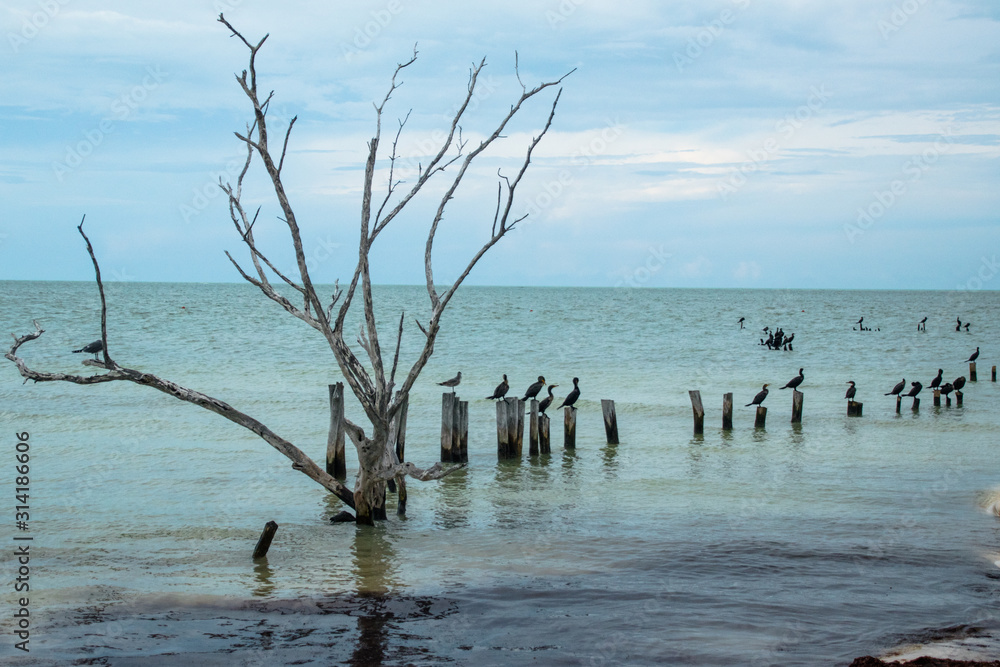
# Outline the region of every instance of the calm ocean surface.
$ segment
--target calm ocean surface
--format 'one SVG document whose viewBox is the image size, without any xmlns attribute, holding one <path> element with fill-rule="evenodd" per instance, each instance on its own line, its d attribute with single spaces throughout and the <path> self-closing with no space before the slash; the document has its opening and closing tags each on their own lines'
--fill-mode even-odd
<svg viewBox="0 0 1000 667">
<path fill-rule="evenodd" d="M 1000 293 L 520 288 L 462 288 L 445 317 L 435 353 L 411 396 L 406 457 L 423 468 L 439 458 L 440 381 L 463 371 L 459 395 L 470 401 L 469 468 L 436 483 L 410 482 L 407 519 L 391 519 L 371 529 L 327 523 L 342 506 L 266 443 L 220 417 L 147 388 L 124 382 L 87 387 L 60 383 L 24 384 L 12 363 L 0 363 L 0 419 L 4 435 L 0 493 L 12 500 L 15 432 L 31 433 L 31 654 L 15 651 L 9 612 L 0 617 L 0 657 L 18 664 L 212 664 L 739 665 L 846 665 L 854 657 L 912 644 L 981 640 L 976 635 L 1000 631 L 1000 521 L 988 508 L 1000 498 L 1000 392 L 989 374 L 999 355 Z M 322 461 L 329 419 L 326 385 L 342 379 L 324 340 L 247 285 L 110 283 L 109 341 L 116 360 L 228 401 Z M 92 283 L 0 283 L 0 318 L 5 332 L 28 333 L 37 318 L 47 333 L 21 351 L 36 370 L 82 372 L 76 349 L 100 336 L 99 299 Z M 518 395 L 541 373 L 563 397 L 581 377 L 576 452 L 563 451 L 560 419 L 553 419 L 553 455 L 498 464 L 491 393 L 505 372 Z M 941 367 L 947 381 L 969 373 L 966 358 L 980 345 L 979 382 L 966 386 L 964 407 L 934 408 L 927 389 L 918 413 L 884 395 L 902 378 L 927 385 Z M 422 338 L 410 315 L 426 318 L 426 297 L 421 287 L 381 287 L 377 289 L 386 348 L 402 308 L 408 313 L 403 356 L 411 362 Z M 790 424 L 791 392 L 776 389 L 805 368 L 803 423 Z M 605 445 L 600 407 L 602 397 L 616 400 L 621 445 Z M 757 344 L 765 325 L 796 334 L 793 352 L 770 351 Z M 249 554 L 268 519 L 281 525 L 265 564 L 253 564 Z M 765 381 L 771 383 L 767 430 L 755 430 L 749 402 Z M 704 436 L 693 437 L 688 389 L 700 389 L 708 411 Z M 856 380 L 864 418 L 846 418 L 846 381 Z M 735 392 L 735 429 L 721 432 L 721 395 Z M 4 549 L 12 551 L 13 503 L 8 502 Z M 13 582 L 17 564 L 2 558 L 3 580 Z M 971 323 L 971 333 L 954 331 L 955 316 Z M 4 608 L 14 603 L 13 585 L 4 585 Z M 851 331 L 859 317 L 876 332 Z M 347 416 L 360 421 L 361 409 L 349 402 Z M 352 481 L 356 458 L 347 444 Z"/>
</svg>

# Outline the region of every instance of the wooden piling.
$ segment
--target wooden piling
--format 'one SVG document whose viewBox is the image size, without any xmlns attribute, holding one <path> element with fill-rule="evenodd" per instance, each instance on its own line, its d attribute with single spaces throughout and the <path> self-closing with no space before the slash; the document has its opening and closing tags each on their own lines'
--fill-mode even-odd
<svg viewBox="0 0 1000 667">
<path fill-rule="evenodd" d="M 266 556 L 279 524 L 272 520 L 266 523 L 257 543 L 254 551 L 252 557 L 254 559 L 262 558 Z"/>
<path fill-rule="evenodd" d="M 607 444 L 619 444 L 619 439 L 616 415 L 614 401 L 609 399 L 602 399 L 601 402 L 607 440 Z"/>
<path fill-rule="evenodd" d="M 704 434 L 704 417 L 705 413 L 700 394 L 700 391 L 694 390 L 690 390 L 689 394 L 692 405 L 694 424 L 694 435 Z"/>
<path fill-rule="evenodd" d="M 455 437 L 454 433 L 455 429 L 455 419 L 457 396 L 451 392 L 444 392 L 442 397 L 441 439 L 440 440 L 441 445 L 440 462 L 451 462 L 453 458 L 452 448 Z"/>
<path fill-rule="evenodd" d="M 461 425 L 462 405 L 463 401 L 456 399 L 454 402 L 453 411 L 452 441 L 451 448 L 451 462 L 461 462 L 461 450 L 462 432 Z"/>
<path fill-rule="evenodd" d="M 946 395 L 946 407 L 950 407 L 951 405 L 951 399 L 950 395 Z"/>
<path fill-rule="evenodd" d="M 755 424 L 755 428 L 765 428 L 767 409 L 765 406 L 758 405 L 756 409 Z"/>
<path fill-rule="evenodd" d="M 933 407 L 940 407 L 941 403 L 941 392 L 939 388 L 935 388 L 933 391 Z"/>
<path fill-rule="evenodd" d="M 970 373 L 969 382 L 977 382 L 977 375 L 976 362 L 969 362 L 969 375 Z"/>
<path fill-rule="evenodd" d="M 863 414 L 863 404 L 859 402 L 852 401 L 848 401 L 847 415 L 850 416 L 861 417 Z"/>
<path fill-rule="evenodd" d="M 524 401 L 516 398 L 508 398 L 508 409 L 507 413 L 508 421 L 508 437 L 511 447 L 511 457 L 520 459 L 522 455 L 524 428 Z"/>
<path fill-rule="evenodd" d="M 539 418 L 539 454 L 551 454 L 550 443 L 550 420 L 548 416 L 542 413 Z"/>
<path fill-rule="evenodd" d="M 507 421 L 508 399 L 496 400 L 496 422 L 498 450 L 498 460 L 502 460 L 511 458 L 511 451 L 507 426 Z"/>
<path fill-rule="evenodd" d="M 534 456 L 539 454 L 539 403 L 536 399 L 532 399 L 529 405 L 529 411 L 530 415 L 529 424 L 529 456 Z"/>
<path fill-rule="evenodd" d="M 339 480 L 343 480 L 347 478 L 345 447 L 345 432 L 343 427 L 344 417 L 344 406 L 343 383 L 328 384 L 331 415 L 330 426 L 328 437 L 326 463 L 326 472 Z"/>
<path fill-rule="evenodd" d="M 901 400 L 902 396 L 897 394 L 896 397 L 896 412 L 898 415 L 901 411 Z"/>
<path fill-rule="evenodd" d="M 793 389 L 793 398 L 791 423 L 801 423 L 802 419 L 803 403 L 804 395 L 796 389 Z"/>
<path fill-rule="evenodd" d="M 733 426 L 733 393 L 725 393 L 723 399 L 723 413 L 722 417 L 723 421 L 722 426 L 723 430 L 732 430 Z"/>
<path fill-rule="evenodd" d="M 576 439 L 576 410 L 571 407 L 564 407 L 564 449 L 575 449 Z"/>
<path fill-rule="evenodd" d="M 991 379 L 992 383 L 997 381 L 997 376 L 996 365 L 992 365 L 991 375 Z"/>
<path fill-rule="evenodd" d="M 458 428 L 460 436 L 459 443 L 459 457 L 457 462 L 468 463 L 468 428 L 469 424 L 468 411 L 468 401 L 459 401 L 459 407 Z"/>
<path fill-rule="evenodd" d="M 919 410 L 920 400 L 918 397 L 914 396 L 913 398 L 913 402 L 911 408 L 914 412 Z"/>
<path fill-rule="evenodd" d="M 956 399 L 956 406 L 962 406 L 963 404 L 963 393 L 960 391 L 955 391 Z"/>
</svg>

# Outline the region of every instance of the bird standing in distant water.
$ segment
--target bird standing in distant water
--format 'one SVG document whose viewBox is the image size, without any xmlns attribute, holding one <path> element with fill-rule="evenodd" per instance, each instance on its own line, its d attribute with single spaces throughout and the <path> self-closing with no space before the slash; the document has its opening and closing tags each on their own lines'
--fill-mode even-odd
<svg viewBox="0 0 1000 667">
<path fill-rule="evenodd" d="M 975 362 L 979 355 L 979 348 L 977 345 L 976 351 L 971 355 L 967 361 L 970 362 Z"/>
<path fill-rule="evenodd" d="M 448 387 L 452 388 L 454 394 L 455 392 L 455 388 L 460 384 L 462 376 L 462 372 L 458 372 L 458 374 L 453 378 L 442 382 L 436 383 L 440 386 Z"/>
<path fill-rule="evenodd" d="M 540 375 L 537 381 L 531 385 L 529 387 L 526 391 L 525 396 L 520 400 L 524 401 L 536 397 L 541 390 L 545 385 L 545 378 Z"/>
<path fill-rule="evenodd" d="M 905 377 L 902 381 L 895 385 L 891 392 L 885 394 L 886 396 L 891 395 L 899 395 L 901 391 L 905 388 L 906 384 Z"/>
<path fill-rule="evenodd" d="M 509 390 L 509 386 L 506 374 L 503 374 L 503 379 L 501 383 L 496 387 L 492 395 L 485 398 L 488 400 L 499 399 L 503 399 L 506 394 Z"/>
<path fill-rule="evenodd" d="M 98 354 L 104 350 L 103 340 L 97 340 L 83 347 L 83 348 L 71 351 L 74 353 L 91 353 L 95 355 L 95 360 L 98 360 Z"/>
<path fill-rule="evenodd" d="M 799 375 L 793 378 L 784 386 L 778 389 L 792 388 L 793 390 L 797 388 L 804 380 L 803 370 L 801 367 L 799 370 Z"/>
<path fill-rule="evenodd" d="M 755 405 L 760 406 L 767 396 L 769 392 L 767 388 L 770 385 L 766 383 L 762 387 L 762 391 L 758 392 L 754 399 L 750 404 L 746 404 L 745 407 L 749 407 Z"/>
<path fill-rule="evenodd" d="M 539 413 L 544 414 L 546 409 L 551 405 L 554 400 L 553 393 L 553 389 L 559 385 L 553 384 L 548 386 L 548 396 L 541 401 L 539 405 Z"/>
<path fill-rule="evenodd" d="M 961 320 L 957 317 L 956 319 L 957 323 L 955 331 L 957 332 L 961 330 L 962 324 Z"/>
<path fill-rule="evenodd" d="M 856 394 L 856 386 L 854 381 L 850 381 L 847 383 L 851 386 L 847 390 L 844 398 L 848 400 L 852 402 Z"/>
<path fill-rule="evenodd" d="M 580 395 L 580 390 L 578 384 L 580 378 L 574 377 L 573 380 L 574 388 L 565 398 L 559 408 L 566 407 L 573 407 Z"/>
</svg>

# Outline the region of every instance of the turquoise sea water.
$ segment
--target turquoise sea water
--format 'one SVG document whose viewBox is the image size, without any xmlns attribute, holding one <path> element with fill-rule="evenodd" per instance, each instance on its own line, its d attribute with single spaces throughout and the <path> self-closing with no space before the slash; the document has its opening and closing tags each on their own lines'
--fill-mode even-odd
<svg viewBox="0 0 1000 667">
<path fill-rule="evenodd" d="M 406 456 L 422 468 L 439 458 L 441 381 L 463 371 L 459 395 L 470 401 L 469 468 L 436 483 L 410 482 L 408 516 L 368 528 L 327 523 L 341 506 L 266 443 L 224 419 L 150 389 L 126 383 L 84 387 L 61 383 L 24 384 L 12 363 L 0 364 L 0 418 L 5 436 L 0 492 L 13 497 L 14 432 L 31 434 L 32 653 L 15 652 L 8 613 L 0 622 L 0 655 L 45 664 L 108 657 L 112 664 L 160 664 L 152 656 L 187 653 L 215 664 L 551 664 L 844 665 L 857 655 L 1000 630 L 1000 523 L 989 507 L 1000 498 L 1000 393 L 989 375 L 997 359 L 998 292 L 897 292 L 507 288 L 462 288 L 445 318 L 434 356 L 411 395 Z M 341 379 L 323 338 L 245 285 L 109 284 L 109 341 L 115 360 L 226 400 L 322 460 L 329 420 L 326 385 Z M 21 351 L 34 369 L 83 372 L 76 349 L 100 336 L 99 304 L 94 284 L 5 282 L 0 293 L 0 317 L 7 331 L 27 334 L 36 318 L 47 333 Z M 559 419 L 553 419 L 553 455 L 498 464 L 491 393 L 504 372 L 518 394 L 542 373 L 563 397 L 581 377 L 576 451 L 563 451 Z M 964 406 L 934 408 L 926 389 L 918 412 L 883 395 L 904 377 L 927 385 L 941 367 L 947 381 L 968 373 L 967 357 L 980 345 L 979 381 L 966 387 Z M 426 319 L 426 296 L 420 287 L 382 287 L 377 289 L 387 348 L 402 308 L 408 313 L 402 360 L 412 359 L 422 338 L 410 316 Z M 790 424 L 791 392 L 776 389 L 805 368 L 803 423 Z M 792 352 L 770 351 L 757 344 L 764 325 L 796 333 Z M 767 428 L 755 431 L 750 401 L 764 382 L 772 383 Z M 621 444 L 605 445 L 600 399 L 616 400 Z M 267 520 L 281 525 L 265 564 L 248 558 Z M 693 437 L 688 389 L 700 389 L 707 408 L 705 435 Z M 846 381 L 856 380 L 865 417 L 846 418 Z M 722 394 L 735 392 L 735 429 L 721 431 Z M 971 333 L 953 331 L 956 316 L 971 323 Z M 3 578 L 13 581 L 16 566 L 6 558 Z M 859 316 L 874 331 L 851 331 Z M 362 419 L 358 405 L 348 403 L 348 417 Z M 12 508 L 2 535 L 14 533 Z M 915 328 L 927 316 L 927 333 Z"/>
</svg>

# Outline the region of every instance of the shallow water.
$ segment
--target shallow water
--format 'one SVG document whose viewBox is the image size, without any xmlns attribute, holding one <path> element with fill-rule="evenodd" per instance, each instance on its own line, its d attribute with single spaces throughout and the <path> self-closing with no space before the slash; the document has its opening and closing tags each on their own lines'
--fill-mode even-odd
<svg viewBox="0 0 1000 667">
<path fill-rule="evenodd" d="M 470 401 L 469 468 L 437 483 L 410 482 L 408 518 L 361 529 L 326 522 L 341 506 L 264 442 L 215 415 L 148 389 L 124 383 L 87 387 L 56 383 L 23 385 L 12 364 L 0 366 L 0 417 L 6 433 L 29 431 L 32 445 L 33 657 L 44 663 L 107 656 L 119 664 L 158 664 L 148 656 L 179 652 L 239 665 L 297 661 L 382 664 L 846 664 L 855 656 L 998 629 L 1000 526 L 996 515 L 998 391 L 989 375 L 1000 305 L 997 292 L 900 292 L 463 288 L 447 314 L 434 356 L 410 398 L 407 457 L 422 467 L 438 459 L 440 381 L 464 372 L 459 394 Z M 325 385 L 341 379 L 323 340 L 246 285 L 108 284 L 111 352 L 121 364 L 157 374 L 228 401 L 321 460 L 329 418 Z M 93 284 L 7 282 L 0 297 L 5 328 L 25 334 L 36 317 L 47 333 L 22 349 L 31 366 L 79 373 L 81 356 L 67 353 L 100 336 L 98 301 Z M 555 418 L 552 456 L 497 463 L 491 390 L 506 372 L 514 395 L 543 373 L 562 397 L 580 376 L 577 450 L 564 452 Z M 882 395 L 902 378 L 927 385 L 941 367 L 947 380 L 969 373 L 964 360 L 979 345 L 979 382 L 966 387 L 964 406 L 934 408 L 925 390 L 919 412 Z M 401 310 L 426 319 L 427 306 L 418 286 L 378 288 L 387 340 Z M 805 368 L 803 424 L 790 424 L 790 392 L 776 389 Z M 796 333 L 793 352 L 770 351 L 756 344 L 764 324 Z M 616 400 L 621 444 L 606 446 L 600 412 L 600 398 Z M 772 383 L 767 428 L 755 431 L 749 402 L 764 382 Z M 264 522 L 281 525 L 265 564 L 248 558 Z M 708 411 L 704 436 L 693 436 L 688 389 L 700 389 Z M 865 417 L 845 417 L 846 380 L 856 380 Z M 735 392 L 735 429 L 721 431 L 721 396 Z M 402 358 L 412 359 L 423 335 L 408 323 Z M 15 656 L 5 615 L 0 656 Z M 972 322 L 971 333 L 954 332 L 955 316 Z M 861 315 L 874 332 L 850 330 Z M 13 477 L 3 475 L 0 490 L 12 494 Z M 927 315 L 927 333 L 916 332 L 916 321 Z M 360 420 L 360 408 L 349 402 L 348 415 Z"/>
</svg>

